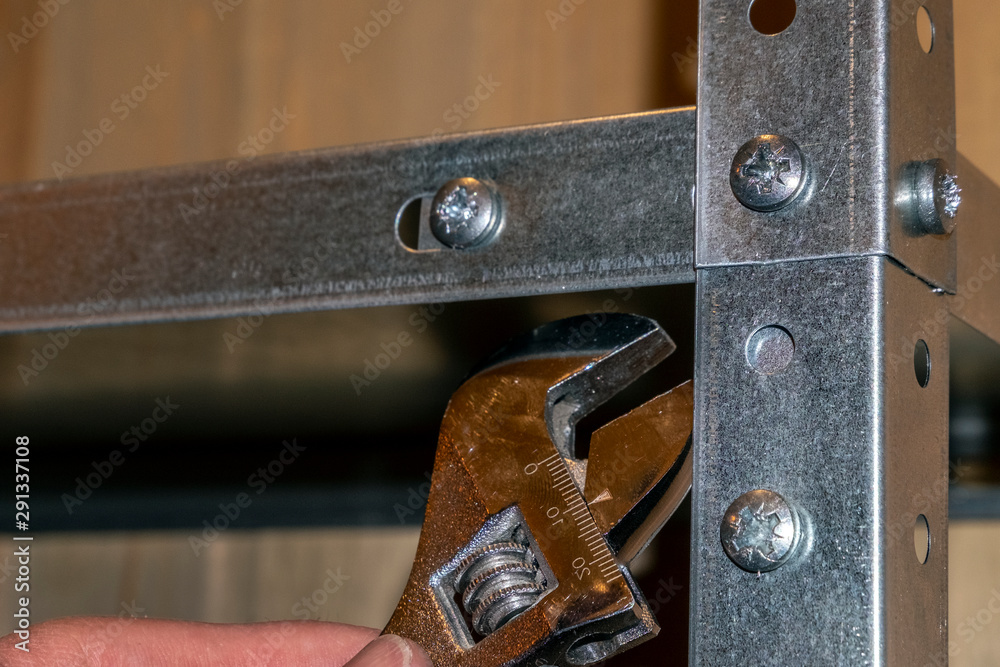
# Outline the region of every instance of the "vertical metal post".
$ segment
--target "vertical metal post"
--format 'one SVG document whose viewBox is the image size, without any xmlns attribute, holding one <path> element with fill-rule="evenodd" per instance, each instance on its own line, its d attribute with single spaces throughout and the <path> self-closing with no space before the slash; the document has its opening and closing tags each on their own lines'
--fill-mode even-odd
<svg viewBox="0 0 1000 667">
<path fill-rule="evenodd" d="M 939 309 L 947 315 L 947 303 L 886 258 L 868 257 L 706 270 L 699 278 L 694 510 L 693 542 L 692 655 L 693 665 L 923 665 L 946 653 L 947 470 L 948 341 L 946 327 L 932 324 Z M 729 560 L 720 539 L 720 526 L 731 502 L 754 488 L 780 493 L 798 512 L 800 541 L 789 561 L 771 572 L 745 572 Z M 913 535 L 921 514 L 930 526 L 931 549 L 925 563 L 918 562 Z M 924 341 L 931 358 L 929 382 L 921 387 L 913 360 Z M 766 339 L 769 326 L 788 339 Z M 790 354 L 779 353 L 786 341 L 793 346 Z"/>
<path fill-rule="evenodd" d="M 949 0 L 800 0 L 794 23 L 779 35 L 760 35 L 747 18 L 751 0 L 702 0 L 696 260 L 698 285 L 691 628 L 691 665 L 947 665 L 947 530 L 948 304 L 943 293 L 955 290 L 955 239 L 913 232 L 902 209 L 907 164 L 938 158 L 955 165 L 951 6 Z M 800 146 L 808 181 L 799 196 L 779 209 L 761 213 L 738 199 L 730 180 L 741 146 L 762 134 L 786 136 Z M 935 23 L 935 47 L 925 54 L 916 36 L 916 13 L 925 4 Z M 757 488 L 779 494 L 789 507 L 790 519 L 743 497 Z M 930 536 L 915 542 L 926 525 Z"/>
</svg>

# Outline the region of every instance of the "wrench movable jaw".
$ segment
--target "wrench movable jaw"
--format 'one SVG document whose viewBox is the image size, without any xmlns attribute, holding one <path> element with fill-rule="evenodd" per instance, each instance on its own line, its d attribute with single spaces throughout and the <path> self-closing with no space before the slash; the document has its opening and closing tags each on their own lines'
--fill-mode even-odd
<svg viewBox="0 0 1000 667">
<path fill-rule="evenodd" d="M 437 665 L 477 665 L 563 664 L 582 665 L 600 661 L 654 635 L 659 629 L 622 556 L 633 557 L 659 527 L 652 517 L 663 516 L 664 498 L 680 497 L 668 508 L 671 512 L 687 489 L 679 460 L 685 460 L 687 433 L 673 434 L 661 452 L 671 460 L 643 466 L 641 457 L 657 457 L 655 442 L 661 432 L 642 423 L 669 415 L 671 427 L 685 427 L 679 414 L 690 401 L 683 389 L 646 404 L 595 433 L 593 468 L 573 457 L 573 432 L 576 422 L 670 353 L 674 345 L 654 321 L 634 316 L 604 313 L 600 320 L 574 318 L 543 327 L 507 346 L 464 383 L 454 395 L 443 420 L 424 525 L 408 587 L 386 631 L 414 639 L 423 645 Z M 617 437 L 635 437 L 637 442 L 622 449 L 638 481 L 611 480 L 608 474 L 625 475 L 614 450 Z M 607 505 L 594 514 L 586 490 L 594 469 L 606 497 L 593 500 Z M 569 337 L 586 321 L 595 322 L 592 334 L 573 340 Z M 628 530 L 640 535 L 638 541 L 617 538 Z"/>
</svg>

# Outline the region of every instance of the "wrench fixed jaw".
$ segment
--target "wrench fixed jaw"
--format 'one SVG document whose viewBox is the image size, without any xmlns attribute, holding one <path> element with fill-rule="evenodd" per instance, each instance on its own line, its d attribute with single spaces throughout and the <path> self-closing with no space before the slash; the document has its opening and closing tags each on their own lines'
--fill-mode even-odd
<svg viewBox="0 0 1000 667">
<path fill-rule="evenodd" d="M 546 324 L 508 343 L 473 372 L 471 376 L 515 362 L 564 358 L 575 359 L 580 366 L 560 377 L 561 369 L 554 369 L 546 394 L 545 415 L 552 441 L 566 459 L 575 460 L 575 427 L 581 419 L 673 353 L 677 346 L 655 321 L 639 316 L 609 313 L 596 313 L 589 315 L 569 318 Z"/>
<path fill-rule="evenodd" d="M 585 321 L 580 317 L 546 326 L 509 346 L 465 382 L 454 395 L 443 420 L 424 525 L 413 569 L 402 600 L 385 631 L 413 639 L 425 647 L 435 664 L 489 666 L 531 664 L 593 664 L 653 636 L 659 630 L 644 598 L 608 537 L 623 520 L 649 514 L 634 502 L 617 521 L 596 521 L 585 496 L 587 465 L 574 458 L 572 434 L 576 421 L 672 352 L 673 343 L 654 322 L 645 318 L 608 314 L 592 336 L 582 338 L 582 344 L 568 345 L 568 336 Z M 623 494 L 623 482 L 605 486 Z M 636 487 L 649 486 L 648 474 Z"/>
<path fill-rule="evenodd" d="M 689 381 L 654 399 L 598 429 L 592 436 L 587 476 L 584 491 L 591 513 L 621 562 L 629 563 L 644 550 L 684 499 L 692 483 L 691 434 L 693 427 L 693 384 Z"/>
</svg>

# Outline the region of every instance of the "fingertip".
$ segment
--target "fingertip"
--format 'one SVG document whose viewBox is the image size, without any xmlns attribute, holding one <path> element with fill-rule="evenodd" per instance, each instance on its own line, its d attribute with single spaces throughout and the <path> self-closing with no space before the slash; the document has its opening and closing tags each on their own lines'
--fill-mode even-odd
<svg viewBox="0 0 1000 667">
<path fill-rule="evenodd" d="M 403 639 L 403 641 L 410 651 L 410 658 L 409 667 L 433 667 L 433 664 L 428 655 L 418 643 L 408 639 Z"/>
<path fill-rule="evenodd" d="M 284 667 L 303 667 L 324 660 L 341 666 L 377 637 L 378 631 L 370 628 L 314 621 L 282 621 L 244 625 L 225 625 L 153 619 L 135 619 L 127 617 L 78 617 L 53 620 L 31 627 L 30 654 L 14 648 L 14 634 L 0 638 L 0 667 L 18 667 L 32 665 L 71 665 L 84 664 L 96 666 L 128 665 L 193 664 L 181 660 L 194 647 L 198 647 L 199 664 L 221 667 L 241 667 L 248 664 L 246 656 L 253 655 L 257 665 L 280 665 Z"/>
<path fill-rule="evenodd" d="M 383 635 L 367 646 L 344 667 L 434 667 L 426 653 L 419 645 L 412 641 L 395 635 Z"/>
</svg>

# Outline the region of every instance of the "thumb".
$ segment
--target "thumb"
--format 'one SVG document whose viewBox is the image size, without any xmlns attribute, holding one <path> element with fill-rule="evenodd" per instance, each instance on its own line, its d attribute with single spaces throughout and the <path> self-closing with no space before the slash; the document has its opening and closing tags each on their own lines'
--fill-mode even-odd
<svg viewBox="0 0 1000 667">
<path fill-rule="evenodd" d="M 343 667 L 433 667 L 432 663 L 420 646 L 413 642 L 394 635 L 382 635 L 369 644 L 349 662 Z"/>
</svg>

